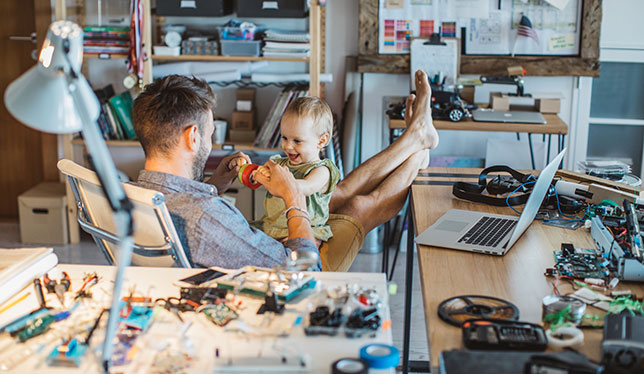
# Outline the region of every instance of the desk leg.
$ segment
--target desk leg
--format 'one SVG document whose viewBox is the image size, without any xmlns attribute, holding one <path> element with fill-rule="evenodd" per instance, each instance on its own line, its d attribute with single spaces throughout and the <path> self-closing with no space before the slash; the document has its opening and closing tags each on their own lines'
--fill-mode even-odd
<svg viewBox="0 0 644 374">
<path fill-rule="evenodd" d="M 406 267 L 405 282 L 404 328 L 403 353 L 403 360 L 402 373 L 407 374 L 409 371 L 409 355 L 411 319 L 411 310 L 412 296 L 413 278 L 414 256 L 414 234 L 415 230 L 413 220 L 411 196 L 409 198 L 409 208 L 407 211 L 407 227 L 408 225 L 407 240 Z"/>
<path fill-rule="evenodd" d="M 532 133 L 528 133 L 528 139 L 530 152 L 531 162 L 532 169 L 534 170 L 536 169 L 534 155 L 532 140 L 531 135 L 532 137 Z"/>
<path fill-rule="evenodd" d="M 546 161 L 546 165 L 549 164 L 550 158 L 551 144 L 551 140 L 552 134 L 548 134 L 548 139 L 547 152 L 546 157 L 547 157 Z"/>
<path fill-rule="evenodd" d="M 559 152 L 560 152 L 564 149 L 565 141 L 565 134 L 560 134 L 559 137 L 559 145 L 558 143 Z M 562 158 L 561 162 L 559 166 L 559 169 L 563 168 L 563 166 L 564 158 Z"/>
</svg>

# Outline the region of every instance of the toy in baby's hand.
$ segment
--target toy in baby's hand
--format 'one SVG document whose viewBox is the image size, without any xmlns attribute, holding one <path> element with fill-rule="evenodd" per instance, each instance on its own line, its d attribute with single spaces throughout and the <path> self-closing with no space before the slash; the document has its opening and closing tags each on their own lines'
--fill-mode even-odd
<svg viewBox="0 0 644 374">
<path fill-rule="evenodd" d="M 256 164 L 245 164 L 241 166 L 241 167 L 238 173 L 238 178 L 241 183 L 246 186 L 252 189 L 258 188 L 261 184 L 254 180 L 254 176 L 255 172 L 260 166 Z"/>
</svg>

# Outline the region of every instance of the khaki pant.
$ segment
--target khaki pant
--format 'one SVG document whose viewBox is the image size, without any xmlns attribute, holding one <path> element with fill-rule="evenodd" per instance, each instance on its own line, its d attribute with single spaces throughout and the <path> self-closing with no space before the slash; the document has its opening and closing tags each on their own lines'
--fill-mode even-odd
<svg viewBox="0 0 644 374">
<path fill-rule="evenodd" d="M 322 244 L 320 248 L 320 253 L 322 268 L 323 271 L 331 271 L 344 272 L 348 271 L 363 243 L 365 234 L 362 224 L 350 216 L 334 214 L 330 214 L 327 223 L 332 228 L 333 236 L 329 241 Z"/>
</svg>

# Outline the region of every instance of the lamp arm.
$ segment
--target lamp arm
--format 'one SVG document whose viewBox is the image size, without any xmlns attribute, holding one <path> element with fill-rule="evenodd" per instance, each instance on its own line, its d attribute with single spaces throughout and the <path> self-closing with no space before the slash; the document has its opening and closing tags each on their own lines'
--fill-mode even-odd
<svg viewBox="0 0 644 374">
<path fill-rule="evenodd" d="M 117 230 L 117 235 L 120 241 L 117 253 L 117 266 L 112 299 L 106 331 L 102 354 L 103 369 L 105 373 L 109 373 L 109 365 L 113 350 L 113 342 L 118 326 L 118 320 L 120 312 L 120 296 L 126 267 L 130 265 L 133 246 L 133 232 L 132 205 L 120 183 L 116 169 L 106 144 L 98 128 L 97 123 L 88 112 L 85 100 L 77 88 L 80 81 L 79 76 L 72 68 L 70 74 L 68 74 L 69 90 L 83 125 L 82 132 L 90 158 L 90 160 L 99 179 L 102 189 L 114 212 L 114 220 Z"/>
</svg>

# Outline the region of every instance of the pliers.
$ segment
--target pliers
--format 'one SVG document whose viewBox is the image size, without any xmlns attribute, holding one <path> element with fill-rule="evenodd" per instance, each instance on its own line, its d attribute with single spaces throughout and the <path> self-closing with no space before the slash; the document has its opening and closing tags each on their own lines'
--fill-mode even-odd
<svg viewBox="0 0 644 374">
<path fill-rule="evenodd" d="M 71 285 L 71 281 L 67 272 L 62 272 L 63 276 L 59 281 L 53 280 L 49 278 L 48 273 L 46 273 L 43 280 L 48 293 L 55 293 L 59 300 L 62 306 L 65 307 L 64 302 L 64 294 L 70 289 Z"/>
</svg>

